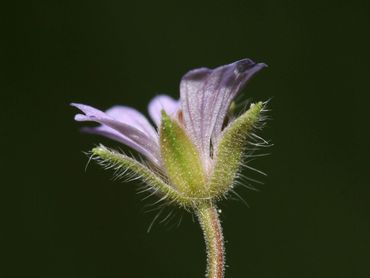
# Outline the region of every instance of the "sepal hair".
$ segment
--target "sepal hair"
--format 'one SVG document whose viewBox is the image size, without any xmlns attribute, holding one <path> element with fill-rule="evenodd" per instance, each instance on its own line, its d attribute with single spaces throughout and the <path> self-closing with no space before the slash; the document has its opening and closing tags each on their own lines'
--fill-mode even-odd
<svg viewBox="0 0 370 278">
<path fill-rule="evenodd" d="M 176 204 L 185 207 L 190 205 L 191 201 L 166 182 L 161 174 L 159 170 L 144 164 L 115 150 L 109 149 L 102 145 L 96 147 L 91 150 L 91 159 L 95 160 L 100 165 L 106 170 L 111 169 L 115 172 L 115 178 L 122 178 L 126 177 L 130 180 L 141 180 L 151 188 L 151 194 L 159 196 L 161 200 Z"/>
<path fill-rule="evenodd" d="M 160 202 L 165 202 L 168 204 L 173 204 L 188 209 L 194 208 L 198 207 L 200 203 L 203 203 L 210 200 L 207 198 L 196 198 L 187 196 L 168 183 L 159 170 L 154 167 L 144 164 L 115 150 L 110 149 L 102 145 L 91 149 L 91 159 L 94 160 L 105 169 L 111 169 L 115 172 L 115 176 L 121 178 L 128 177 L 132 180 L 142 180 L 148 187 L 148 191 L 152 195 L 158 195 L 160 199 Z"/>
<path fill-rule="evenodd" d="M 218 152 L 216 153 L 214 170 L 210 184 L 213 196 L 218 199 L 226 198 L 231 195 L 229 193 L 234 193 L 234 188 L 240 179 L 243 166 L 254 169 L 246 163 L 256 149 L 266 145 L 267 142 L 255 134 L 255 130 L 261 129 L 264 125 L 266 119 L 264 115 L 266 108 L 266 102 L 257 102 L 259 103 L 252 104 L 248 110 L 234 121 L 223 131 L 223 135 L 217 147 Z"/>
</svg>

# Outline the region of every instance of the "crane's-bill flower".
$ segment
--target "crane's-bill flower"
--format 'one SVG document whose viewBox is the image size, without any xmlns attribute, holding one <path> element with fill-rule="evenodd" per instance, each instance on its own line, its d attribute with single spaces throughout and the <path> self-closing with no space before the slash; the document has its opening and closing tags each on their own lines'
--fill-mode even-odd
<svg viewBox="0 0 370 278">
<path fill-rule="evenodd" d="M 189 71 L 182 79 L 180 85 L 180 99 L 176 100 L 166 95 L 160 95 L 153 98 L 148 107 L 149 115 L 155 126 L 151 124 L 145 116 L 135 109 L 124 106 L 115 106 L 104 112 L 87 105 L 74 103 L 70 104 L 83 112 L 75 116 L 75 121 L 90 121 L 100 123 L 97 127 L 83 128 L 86 132 L 103 135 L 128 146 L 144 156 L 148 163 L 143 163 L 116 151 L 100 146 L 93 149 L 91 153 L 103 163 L 119 169 L 129 170 L 135 175 L 142 178 L 162 199 L 166 199 L 183 207 L 196 207 L 206 201 L 220 199 L 230 190 L 240 168 L 247 141 L 253 129 L 261 119 L 261 113 L 264 108 L 264 103 L 260 102 L 251 105 L 249 109 L 237 118 L 230 107 L 233 101 L 253 76 L 267 65 L 263 63 L 256 63 L 249 59 L 245 59 L 213 69 L 201 68 Z"/>
</svg>

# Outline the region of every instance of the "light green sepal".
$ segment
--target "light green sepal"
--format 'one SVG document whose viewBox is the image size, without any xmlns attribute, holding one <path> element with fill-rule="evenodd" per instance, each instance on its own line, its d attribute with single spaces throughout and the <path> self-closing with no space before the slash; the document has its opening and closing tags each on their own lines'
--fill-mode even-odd
<svg viewBox="0 0 370 278">
<path fill-rule="evenodd" d="M 135 160 L 125 155 L 113 150 L 111 150 L 101 145 L 91 150 L 93 158 L 97 158 L 98 162 L 103 166 L 107 168 L 111 168 L 119 172 L 122 169 L 123 172 L 129 170 L 131 174 L 140 179 L 141 179 L 155 191 L 163 200 L 167 199 L 167 201 L 172 202 L 184 207 L 189 207 L 193 205 L 193 202 L 188 198 L 179 192 L 174 188 L 168 184 L 156 173 L 150 169 L 146 166 Z"/>
<path fill-rule="evenodd" d="M 251 105 L 249 110 L 239 117 L 225 130 L 217 148 L 216 158 L 214 171 L 210 181 L 210 185 L 211 195 L 219 198 L 223 196 L 232 186 L 241 164 L 248 137 L 260 117 L 261 112 L 264 106 L 262 102 L 260 102 Z"/>
<path fill-rule="evenodd" d="M 187 135 L 185 131 L 176 120 L 171 119 L 163 110 L 162 115 L 160 131 L 160 143 L 162 159 L 168 176 L 171 183 L 187 196 L 193 198 L 200 198 L 206 195 L 206 186 L 205 175 L 198 151 Z"/>
</svg>

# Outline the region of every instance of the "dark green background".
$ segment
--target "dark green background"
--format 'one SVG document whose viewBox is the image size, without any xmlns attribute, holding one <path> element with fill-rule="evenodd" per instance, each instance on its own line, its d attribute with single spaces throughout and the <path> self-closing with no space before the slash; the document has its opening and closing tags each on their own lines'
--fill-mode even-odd
<svg viewBox="0 0 370 278">
<path fill-rule="evenodd" d="M 200 230 L 189 214 L 178 212 L 177 220 L 183 215 L 182 225 L 176 229 L 176 221 L 155 226 L 149 234 L 145 232 L 155 214 L 144 212 L 146 203 L 136 193 L 137 183 L 128 184 L 111 181 L 111 174 L 92 164 L 84 171 L 87 159 L 83 153 L 100 141 L 111 147 L 118 144 L 98 137 L 80 134 L 73 118 L 76 110 L 68 106 L 69 102 L 82 102 L 104 109 L 116 104 L 126 104 L 145 112 L 148 101 L 157 93 L 162 92 L 177 97 L 180 77 L 190 69 L 203 66 L 213 67 L 246 57 L 269 64 L 248 86 L 245 95 L 257 101 L 271 98 L 272 119 L 262 135 L 274 143 L 270 156 L 256 161 L 252 165 L 269 173 L 259 193 L 240 188 L 239 193 L 249 202 L 249 209 L 239 201 L 230 200 L 221 204 L 227 252 L 227 278 L 246 277 L 370 277 L 370 205 L 368 140 L 369 62 L 369 5 L 364 1 L 173 1 L 122 1 L 33 1 L 13 2 L 12 7 L 2 7 L 1 60 L 1 207 L 1 277 L 90 277 L 108 278 L 129 277 L 203 277 L 206 257 Z"/>
</svg>

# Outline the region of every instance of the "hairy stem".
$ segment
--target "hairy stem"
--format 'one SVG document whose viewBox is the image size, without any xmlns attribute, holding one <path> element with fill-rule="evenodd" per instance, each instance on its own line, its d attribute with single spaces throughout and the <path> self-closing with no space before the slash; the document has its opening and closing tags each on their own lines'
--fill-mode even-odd
<svg viewBox="0 0 370 278">
<path fill-rule="evenodd" d="M 224 268 L 225 264 L 224 251 L 224 244 L 221 224 L 219 218 L 218 212 L 215 206 L 212 205 L 203 206 L 197 209 L 197 214 L 200 224 L 203 231 L 207 252 L 207 269 L 206 278 L 224 278 Z"/>
</svg>

